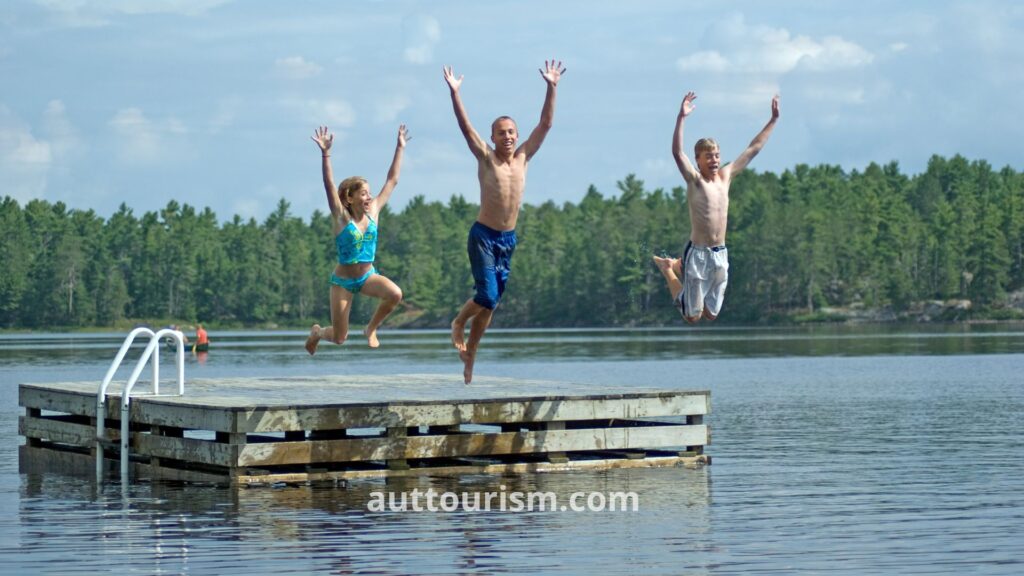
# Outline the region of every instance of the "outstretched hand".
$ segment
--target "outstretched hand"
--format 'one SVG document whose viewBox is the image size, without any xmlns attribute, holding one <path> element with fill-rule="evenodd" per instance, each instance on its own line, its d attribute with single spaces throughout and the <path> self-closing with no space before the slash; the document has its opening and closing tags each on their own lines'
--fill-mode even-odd
<svg viewBox="0 0 1024 576">
<path fill-rule="evenodd" d="M 398 135 L 397 146 L 400 148 L 404 148 L 408 140 L 410 140 L 412 136 L 409 136 L 408 131 L 405 125 L 401 124 L 398 131 Z"/>
<path fill-rule="evenodd" d="M 464 77 L 465 76 L 461 75 L 457 78 L 455 78 L 452 66 L 445 66 L 443 69 L 444 77 L 450 88 L 453 92 L 458 91 L 460 87 Z"/>
<path fill-rule="evenodd" d="M 326 126 L 321 126 L 315 131 L 315 135 L 310 138 L 315 141 L 320 148 L 322 153 L 326 153 L 331 147 L 333 142 L 333 134 L 330 134 Z"/>
<path fill-rule="evenodd" d="M 771 104 L 771 118 L 774 120 L 780 117 L 780 98 L 777 93 L 773 98 Z"/>
<path fill-rule="evenodd" d="M 553 59 L 549 61 L 545 60 L 545 69 L 539 69 L 542 76 L 551 86 L 556 86 L 560 79 L 562 74 L 566 73 L 566 68 L 564 68 L 561 61 L 556 61 Z"/>
<path fill-rule="evenodd" d="M 695 108 L 695 106 L 693 103 L 697 96 L 694 92 L 690 91 L 685 95 L 683 100 L 681 106 L 680 112 L 683 117 L 687 116 L 691 114 Z"/>
</svg>

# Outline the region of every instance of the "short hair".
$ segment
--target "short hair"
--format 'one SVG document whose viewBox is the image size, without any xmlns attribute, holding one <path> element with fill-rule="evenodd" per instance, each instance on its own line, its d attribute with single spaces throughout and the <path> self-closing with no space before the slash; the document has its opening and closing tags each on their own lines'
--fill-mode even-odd
<svg viewBox="0 0 1024 576">
<path fill-rule="evenodd" d="M 492 122 L 491 130 L 492 135 L 498 123 L 503 120 L 507 120 L 512 121 L 518 131 L 518 127 L 514 119 L 506 115 L 504 115 L 497 118 Z"/>
<path fill-rule="evenodd" d="M 359 189 L 364 184 L 368 185 L 368 181 L 366 178 L 359 176 L 350 176 L 352 177 L 345 178 L 338 186 L 339 199 L 342 203 L 343 208 L 351 215 L 352 213 L 348 206 L 345 202 L 351 193 Z"/>
<path fill-rule="evenodd" d="M 694 149 L 695 156 L 699 157 L 702 152 L 710 150 L 718 149 L 719 147 L 718 143 L 712 138 L 702 138 L 696 142 Z"/>
</svg>

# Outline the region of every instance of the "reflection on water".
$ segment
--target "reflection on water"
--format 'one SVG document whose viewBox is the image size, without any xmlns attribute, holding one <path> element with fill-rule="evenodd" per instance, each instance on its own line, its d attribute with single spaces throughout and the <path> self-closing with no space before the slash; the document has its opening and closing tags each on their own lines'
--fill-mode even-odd
<svg viewBox="0 0 1024 576">
<path fill-rule="evenodd" d="M 25 475 L 21 499 L 21 548 L 32 557 L 21 564 L 32 573 L 52 565 L 55 554 L 77 556 L 76 569 L 84 572 L 129 569 L 151 561 L 162 571 L 177 573 L 187 569 L 204 573 L 248 570 L 258 557 L 261 573 L 295 574 L 355 570 L 395 574 L 485 570 L 489 572 L 531 573 L 550 571 L 555 565 L 595 567 L 594 552 L 614 541 L 625 550 L 652 546 L 652 541 L 667 554 L 665 562 L 681 566 L 694 563 L 689 552 L 711 533 L 709 481 L 706 469 L 655 469 L 511 476 L 478 476 L 362 481 L 345 488 L 300 487 L 237 489 L 166 484 L 133 485 L 126 500 L 116 487 L 103 487 L 99 493 L 93 486 L 50 475 Z M 568 502 L 574 492 L 636 492 L 641 504 L 637 512 L 464 512 L 368 512 L 367 507 L 375 492 L 408 493 L 430 489 L 438 493 L 536 492 L 553 493 L 558 502 Z M 53 530 L 52 519 L 44 514 L 60 511 L 63 530 Z M 668 534 L 649 528 L 668 525 L 674 528 Z"/>
<path fill-rule="evenodd" d="M 477 363 L 480 374 L 530 379 L 567 380 L 605 385 L 712 390 L 712 466 L 699 469 L 655 469 L 498 476 L 471 476 L 359 482 L 347 487 L 226 488 L 198 485 L 150 484 L 95 486 L 86 479 L 16 473 L 17 382 L 101 379 L 121 340 L 113 335 L 0 337 L 0 424 L 9 432 L 0 443 L 0 557 L 9 573 L 92 573 L 108 571 L 154 573 L 407 573 L 738 574 L 766 572 L 911 573 L 1023 573 L 1018 544 L 1024 536 L 1024 332 L 1020 326 L 842 327 L 775 329 L 497 331 Z M 341 350 L 326 346 L 312 359 L 301 350 L 302 333 L 220 333 L 204 364 L 190 354 L 186 377 L 267 376 L 327 373 L 387 374 L 459 371 L 445 332 L 384 332 L 380 351 L 348 344 Z M 373 491 L 495 492 L 552 491 L 561 501 L 576 492 L 637 492 L 640 506 L 636 512 L 375 512 L 366 509 Z"/>
</svg>

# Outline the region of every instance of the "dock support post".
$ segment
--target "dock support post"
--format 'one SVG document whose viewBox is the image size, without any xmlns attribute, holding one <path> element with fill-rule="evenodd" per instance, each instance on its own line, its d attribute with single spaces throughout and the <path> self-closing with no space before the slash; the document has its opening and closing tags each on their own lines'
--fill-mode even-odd
<svg viewBox="0 0 1024 576">
<path fill-rule="evenodd" d="M 387 438 L 392 439 L 392 443 L 404 442 L 404 440 L 408 435 L 408 428 L 403 426 L 401 427 L 388 427 L 386 430 Z M 405 470 L 410 469 L 406 459 L 402 459 L 389 459 L 386 461 L 388 469 L 393 470 Z"/>
<path fill-rule="evenodd" d="M 229 477 L 232 482 L 236 482 L 238 477 L 247 471 L 237 466 L 238 457 L 242 447 L 247 443 L 247 437 L 246 433 L 230 432 L 222 432 L 218 431 L 216 434 L 216 442 L 229 444 L 233 449 L 232 461 L 236 463 L 229 467 Z"/>
<path fill-rule="evenodd" d="M 30 418 L 41 418 L 41 409 L 35 408 L 26 408 L 26 416 Z M 42 441 L 40 438 L 30 437 L 26 437 L 26 444 L 31 447 L 39 447 L 42 445 Z"/>
<path fill-rule="evenodd" d="M 552 463 L 563 464 L 569 461 L 568 455 L 564 452 L 550 452 L 546 454 L 548 462 Z M 566 430 L 566 423 L 563 421 L 549 421 L 544 423 L 543 429 L 546 431 Z"/>
<path fill-rule="evenodd" d="M 695 446 L 686 446 L 685 451 L 680 455 L 693 456 L 697 456 L 704 453 L 704 445 L 697 445 Z M 689 425 L 700 425 L 704 423 L 704 415 L 686 415 L 686 423 Z"/>
</svg>

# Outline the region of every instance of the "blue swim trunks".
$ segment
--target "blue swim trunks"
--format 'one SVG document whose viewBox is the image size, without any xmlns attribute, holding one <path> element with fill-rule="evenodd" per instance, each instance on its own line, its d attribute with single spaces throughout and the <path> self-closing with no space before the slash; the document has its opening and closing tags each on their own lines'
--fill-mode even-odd
<svg viewBox="0 0 1024 576">
<path fill-rule="evenodd" d="M 514 230 L 502 232 L 477 222 L 471 227 L 468 238 L 467 248 L 475 285 L 474 302 L 490 310 L 495 309 L 504 291 L 510 272 L 511 259 L 517 244 L 517 238 Z"/>
<path fill-rule="evenodd" d="M 377 273 L 375 267 L 371 266 L 369 270 L 362 276 L 358 278 L 343 278 L 332 273 L 330 281 L 333 284 L 341 287 L 355 294 L 359 292 L 370 276 Z"/>
</svg>

